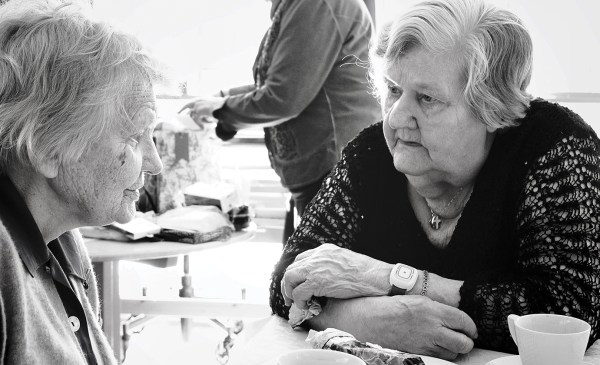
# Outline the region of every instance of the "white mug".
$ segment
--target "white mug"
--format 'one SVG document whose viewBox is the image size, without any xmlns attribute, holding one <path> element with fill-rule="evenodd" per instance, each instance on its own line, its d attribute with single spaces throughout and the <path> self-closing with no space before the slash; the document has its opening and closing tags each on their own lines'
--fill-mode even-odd
<svg viewBox="0 0 600 365">
<path fill-rule="evenodd" d="M 278 360 L 278 365 L 328 365 L 332 364 L 341 365 L 365 365 L 365 362 L 359 358 L 353 355 L 333 350 L 317 349 L 302 349 L 289 352 L 281 356 Z"/>
<path fill-rule="evenodd" d="M 568 316 L 552 314 L 533 314 L 521 316 L 510 314 L 508 318 L 508 324 L 511 335 L 519 350 L 519 354 L 523 365 L 580 365 L 583 359 L 590 333 L 591 326 L 585 321 Z"/>
</svg>

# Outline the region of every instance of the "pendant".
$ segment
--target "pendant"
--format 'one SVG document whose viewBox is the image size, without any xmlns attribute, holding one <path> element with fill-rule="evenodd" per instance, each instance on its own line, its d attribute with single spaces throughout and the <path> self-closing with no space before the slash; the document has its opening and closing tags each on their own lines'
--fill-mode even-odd
<svg viewBox="0 0 600 365">
<path fill-rule="evenodd" d="M 431 217 L 429 221 L 430 227 L 435 230 L 439 230 L 440 227 L 442 222 L 438 214 L 436 214 L 430 207 Z"/>
</svg>

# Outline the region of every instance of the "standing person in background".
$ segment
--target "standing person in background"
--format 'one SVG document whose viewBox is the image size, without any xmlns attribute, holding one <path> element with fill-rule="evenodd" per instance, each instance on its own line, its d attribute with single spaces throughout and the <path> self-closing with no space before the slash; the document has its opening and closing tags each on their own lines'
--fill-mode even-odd
<svg viewBox="0 0 600 365">
<path fill-rule="evenodd" d="M 366 126 L 381 119 L 381 113 L 375 98 L 369 94 L 370 90 L 366 75 L 368 70 L 360 63 L 368 59 L 368 47 L 373 31 L 373 24 L 367 8 L 362 0 L 273 0 L 271 12 L 272 24 L 261 43 L 253 69 L 255 84 L 220 91 L 215 98 L 201 98 L 187 104 L 181 110 L 189 109 L 191 117 L 198 122 L 212 116 L 218 120 L 216 132 L 222 140 L 232 139 L 238 130 L 251 127 L 264 127 L 266 144 L 272 166 L 281 179 L 282 185 L 290 190 L 299 216 L 317 192 L 323 180 L 339 159 L 344 146 Z M 284 243 L 291 232 L 284 232 Z"/>
</svg>

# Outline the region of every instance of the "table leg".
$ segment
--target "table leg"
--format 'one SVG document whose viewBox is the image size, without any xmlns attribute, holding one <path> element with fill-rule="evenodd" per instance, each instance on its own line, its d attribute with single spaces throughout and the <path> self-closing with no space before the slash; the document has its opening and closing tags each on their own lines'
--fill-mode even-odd
<svg viewBox="0 0 600 365">
<path fill-rule="evenodd" d="M 192 278 L 190 274 L 190 269 L 189 267 L 190 263 L 190 259 L 189 255 L 184 255 L 184 274 L 182 277 L 182 287 L 179 291 L 179 296 L 183 298 L 194 298 L 194 290 L 192 284 Z M 181 318 L 181 328 L 182 334 L 184 341 L 188 341 L 190 335 L 192 320 L 191 318 Z"/>
<path fill-rule="evenodd" d="M 100 296 L 102 313 L 103 327 L 104 332 L 107 337 L 109 343 L 113 349 L 116 358 L 120 363 L 121 357 L 121 349 L 120 318 L 121 308 L 119 288 L 119 261 L 107 261 L 94 266 L 100 285 Z"/>
</svg>

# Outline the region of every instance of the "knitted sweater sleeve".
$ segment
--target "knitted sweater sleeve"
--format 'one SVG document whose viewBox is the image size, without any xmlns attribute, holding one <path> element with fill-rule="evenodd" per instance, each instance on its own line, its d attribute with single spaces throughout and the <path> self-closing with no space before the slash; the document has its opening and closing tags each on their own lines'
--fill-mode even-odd
<svg viewBox="0 0 600 365">
<path fill-rule="evenodd" d="M 344 248 L 353 249 L 360 229 L 361 215 L 355 197 L 355 188 L 349 176 L 354 150 L 352 141 L 348 148 L 344 150 L 343 156 L 329 176 L 324 181 L 322 187 L 305 212 L 298 227 L 285 245 L 282 255 L 273 272 L 270 290 L 270 303 L 273 313 L 288 319 L 289 308 L 285 304 L 280 288 L 283 275 L 288 267 L 300 253 L 318 246 L 324 243 L 332 243 Z"/>
<path fill-rule="evenodd" d="M 6 350 L 7 334 L 6 313 L 5 315 L 3 295 L 0 295 L 0 363 L 3 363 L 4 361 Z"/>
<path fill-rule="evenodd" d="M 0 286 L 0 364 L 4 364 L 7 353 L 7 348 L 8 327 L 7 320 L 6 305 L 4 302 L 4 297 L 5 293 L 3 293 L 4 289 L 3 282 Z M 4 240 L 9 236 L 5 228 L 0 221 L 0 257 L 7 257 L 5 249 L 6 247 Z M 3 265 L 0 267 L 4 267 L 5 262 L 2 262 Z"/>
<path fill-rule="evenodd" d="M 516 351 L 505 321 L 510 313 L 522 314 L 543 312 L 565 314 L 583 319 L 591 324 L 590 344 L 599 337 L 600 321 L 598 310 L 600 302 L 600 148 L 594 138 L 565 137 L 532 164 L 525 179 L 525 183 L 520 195 L 516 220 L 519 246 L 516 271 L 513 276 L 500 278 L 496 282 L 480 281 L 475 278 L 465 282 L 460 291 L 461 299 L 460 308 L 469 314 L 477 324 L 479 336 L 475 346 L 495 349 Z"/>
</svg>

